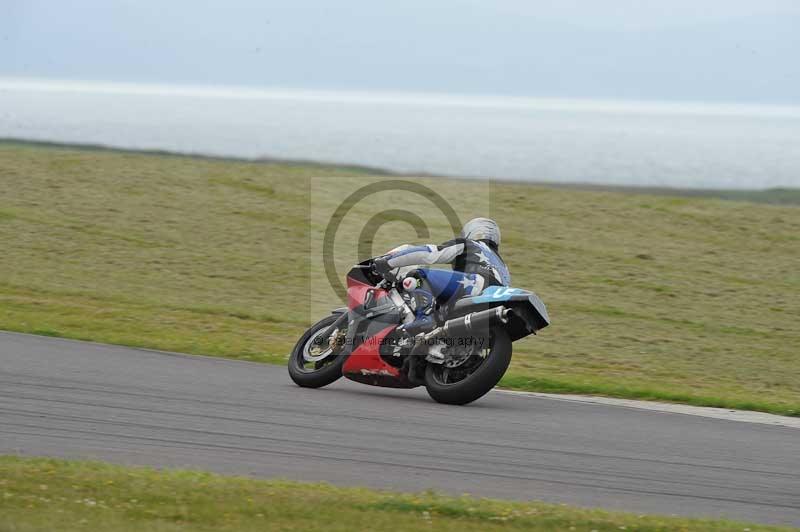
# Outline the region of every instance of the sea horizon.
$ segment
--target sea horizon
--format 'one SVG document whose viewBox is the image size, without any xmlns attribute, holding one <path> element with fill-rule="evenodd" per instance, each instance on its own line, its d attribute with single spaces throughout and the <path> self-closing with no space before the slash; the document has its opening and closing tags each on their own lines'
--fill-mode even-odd
<svg viewBox="0 0 800 532">
<path fill-rule="evenodd" d="M 0 78 L 0 137 L 13 139 L 251 160 L 263 159 L 360 166 L 402 174 L 426 174 L 547 184 L 608 185 L 640 187 L 750 190 L 800 187 L 800 106 L 786 105 L 577 99 L 380 91 L 353 91 L 52 80 L 25 78 Z"/>
</svg>

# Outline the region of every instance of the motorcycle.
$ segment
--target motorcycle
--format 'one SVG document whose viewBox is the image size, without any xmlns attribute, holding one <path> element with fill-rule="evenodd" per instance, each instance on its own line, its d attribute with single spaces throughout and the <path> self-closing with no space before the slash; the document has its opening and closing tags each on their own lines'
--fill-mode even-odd
<svg viewBox="0 0 800 532">
<path fill-rule="evenodd" d="M 413 267 L 395 270 L 387 279 L 377 273 L 371 259 L 354 266 L 347 274 L 347 307 L 337 308 L 328 316 L 311 326 L 299 340 L 290 354 L 288 368 L 291 379 L 301 387 L 318 388 L 328 385 L 343 376 L 354 381 L 375 386 L 398 388 L 412 388 L 424 385 L 432 399 L 441 403 L 462 405 L 474 401 L 489 392 L 502 378 L 511 360 L 513 343 L 549 325 L 550 321 L 545 305 L 533 292 L 507 286 L 489 286 L 478 294 L 452 301 L 458 273 L 448 270 Z M 428 314 L 435 322 L 435 329 L 411 336 L 403 327 Z"/>
</svg>

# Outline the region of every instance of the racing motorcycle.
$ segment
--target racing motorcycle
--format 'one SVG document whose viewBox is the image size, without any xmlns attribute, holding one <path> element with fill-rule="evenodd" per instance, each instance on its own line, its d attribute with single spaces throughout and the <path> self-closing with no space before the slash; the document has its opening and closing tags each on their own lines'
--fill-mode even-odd
<svg viewBox="0 0 800 532">
<path fill-rule="evenodd" d="M 387 277 L 378 274 L 371 258 L 353 267 L 347 274 L 347 307 L 338 308 L 308 329 L 295 346 L 289 358 L 288 369 L 292 380 L 301 387 L 320 388 L 343 377 L 369 385 L 397 388 L 412 388 L 424 385 L 432 398 L 441 403 L 462 405 L 474 401 L 489 392 L 502 378 L 511 360 L 513 343 L 549 325 L 550 321 L 545 305 L 533 292 L 506 286 L 489 286 L 477 295 L 451 301 L 458 288 L 457 272 L 443 269 L 407 267 L 396 269 Z M 435 321 L 433 330 L 413 336 L 403 326 L 413 323 L 423 314 Z"/>
</svg>

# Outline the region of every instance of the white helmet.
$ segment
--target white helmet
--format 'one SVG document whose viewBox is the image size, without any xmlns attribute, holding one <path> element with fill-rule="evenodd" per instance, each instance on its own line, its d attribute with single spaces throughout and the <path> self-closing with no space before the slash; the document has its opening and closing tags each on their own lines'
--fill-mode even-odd
<svg viewBox="0 0 800 532">
<path fill-rule="evenodd" d="M 495 221 L 487 218 L 474 218 L 466 223 L 463 227 L 461 234 L 461 238 L 467 238 L 473 240 L 481 240 L 489 242 L 494 248 L 499 248 L 501 238 L 499 226 Z"/>
</svg>

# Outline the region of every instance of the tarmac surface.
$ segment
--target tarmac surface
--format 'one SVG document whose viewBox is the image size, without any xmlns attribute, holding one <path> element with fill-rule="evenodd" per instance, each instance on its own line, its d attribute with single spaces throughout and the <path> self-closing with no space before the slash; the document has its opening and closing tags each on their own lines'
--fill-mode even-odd
<svg viewBox="0 0 800 532">
<path fill-rule="evenodd" d="M 699 416 L 496 391 L 467 407 L 434 404 L 423 389 L 397 390 L 369 387 L 342 379 L 321 390 L 300 389 L 290 381 L 285 367 L 0 332 L 0 454 L 41 455 L 102 460 L 124 464 L 181 467 L 260 477 L 274 477 L 408 491 L 433 489 L 447 493 L 524 500 L 531 499 L 645 513 L 719 517 L 800 526 L 800 431 L 796 428 Z"/>
</svg>

